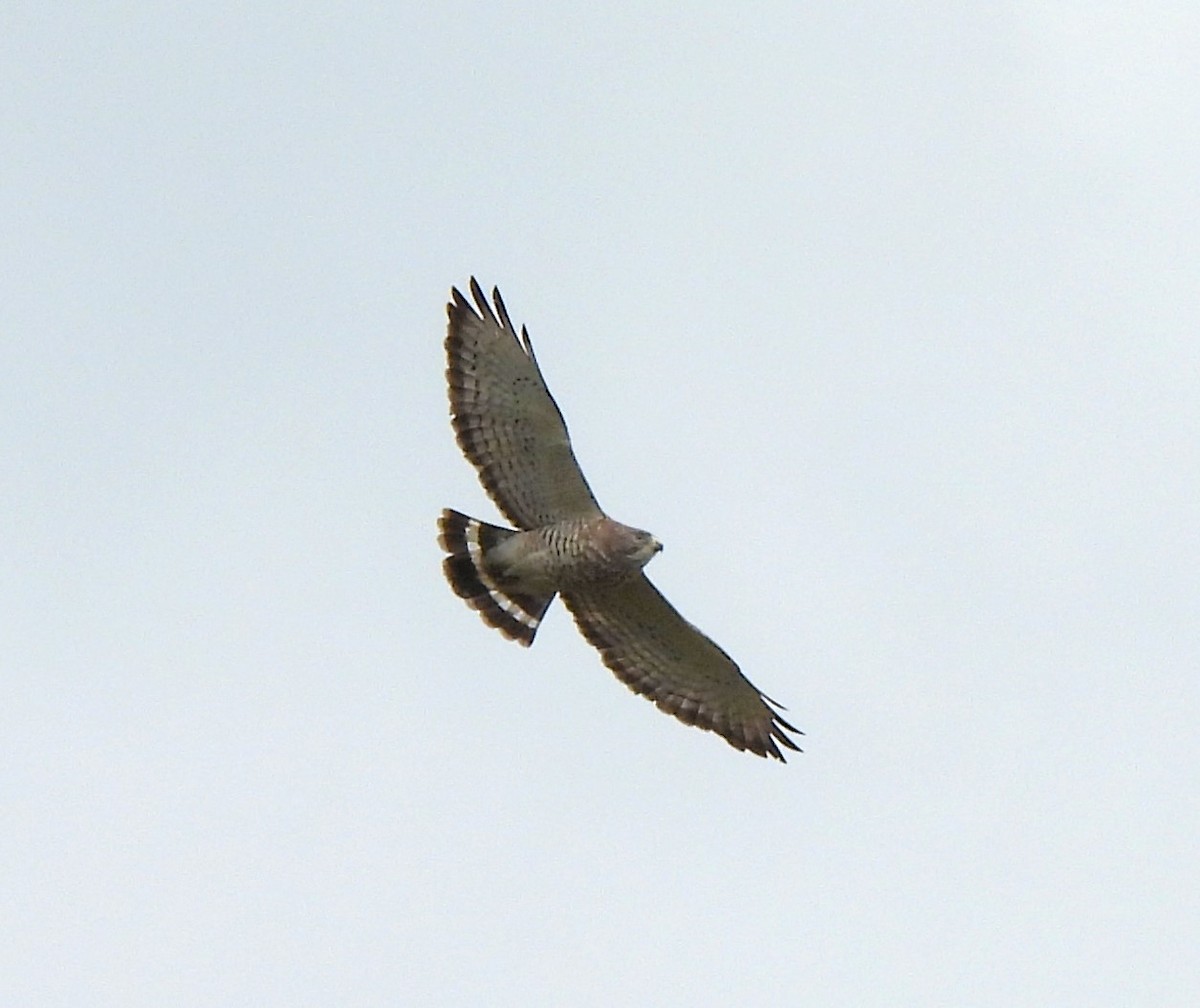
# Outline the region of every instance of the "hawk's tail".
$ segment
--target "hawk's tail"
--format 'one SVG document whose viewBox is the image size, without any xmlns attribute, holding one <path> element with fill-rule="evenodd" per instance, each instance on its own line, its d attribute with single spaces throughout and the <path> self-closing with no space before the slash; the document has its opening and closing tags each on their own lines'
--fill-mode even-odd
<svg viewBox="0 0 1200 1008">
<path fill-rule="evenodd" d="M 439 521 L 439 546 L 449 554 L 443 562 L 444 573 L 453 590 L 481 615 L 482 619 L 505 636 L 527 647 L 532 643 L 538 627 L 555 594 L 537 596 L 511 591 L 501 586 L 486 569 L 486 552 L 517 533 L 512 530 L 482 522 L 450 509 L 444 509 Z"/>
</svg>

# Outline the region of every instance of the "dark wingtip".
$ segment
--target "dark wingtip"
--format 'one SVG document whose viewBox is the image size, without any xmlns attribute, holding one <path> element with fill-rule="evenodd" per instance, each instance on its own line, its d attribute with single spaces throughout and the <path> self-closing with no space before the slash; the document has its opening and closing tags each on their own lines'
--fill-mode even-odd
<svg viewBox="0 0 1200 1008">
<path fill-rule="evenodd" d="M 493 303 L 502 325 L 505 330 L 516 339 L 517 335 L 502 298 L 498 287 L 493 287 L 492 292 Z"/>
<path fill-rule="evenodd" d="M 481 318 L 486 322 L 489 321 L 499 326 L 499 324 L 494 314 L 482 289 L 474 276 L 470 277 L 470 289 Z"/>
</svg>

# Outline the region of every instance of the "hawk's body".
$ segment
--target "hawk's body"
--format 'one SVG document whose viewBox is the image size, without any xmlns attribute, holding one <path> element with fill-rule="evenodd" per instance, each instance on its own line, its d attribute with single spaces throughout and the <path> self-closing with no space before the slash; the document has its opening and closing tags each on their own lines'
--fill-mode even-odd
<svg viewBox="0 0 1200 1008">
<path fill-rule="evenodd" d="M 744 677 L 727 654 L 674 610 L 641 571 L 662 546 L 648 533 L 616 522 L 601 511 L 574 457 L 565 424 L 538 368 L 527 332 L 516 333 L 497 290 L 493 290 L 494 311 L 472 277 L 473 308 L 456 288 L 448 306 L 447 371 L 454 428 L 462 451 L 477 469 L 484 487 L 516 530 L 490 525 L 448 509 L 442 513 L 439 542 L 448 555 L 443 566 L 452 588 L 504 635 L 528 647 L 555 594 L 561 594 L 583 634 L 622 681 L 686 723 L 718 732 L 736 748 L 783 759 L 777 744 L 797 749 L 784 730 L 794 731 Z"/>
</svg>

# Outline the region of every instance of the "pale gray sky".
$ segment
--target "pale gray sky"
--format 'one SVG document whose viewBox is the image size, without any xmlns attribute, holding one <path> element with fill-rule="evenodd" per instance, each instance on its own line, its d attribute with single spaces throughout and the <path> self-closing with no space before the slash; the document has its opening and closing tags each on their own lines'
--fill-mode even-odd
<svg viewBox="0 0 1200 1008">
<path fill-rule="evenodd" d="M 0 809 L 1 1002 L 34 1006 L 383 1005 L 1191 1005 L 1200 986 L 1198 579 L 1200 16 L 1190 4 L 1022 3 L 999 4 L 378 4 L 9 4 L 0 19 L 0 437 Z M 808 734 L 788 766 L 764 762 L 666 718 L 614 680 L 556 607 L 528 653 L 486 628 L 442 583 L 433 522 L 444 505 L 496 518 L 452 440 L 443 385 L 444 299 L 473 273 L 502 289 L 516 321 L 527 323 L 601 504 L 666 542 L 648 573 Z"/>
</svg>

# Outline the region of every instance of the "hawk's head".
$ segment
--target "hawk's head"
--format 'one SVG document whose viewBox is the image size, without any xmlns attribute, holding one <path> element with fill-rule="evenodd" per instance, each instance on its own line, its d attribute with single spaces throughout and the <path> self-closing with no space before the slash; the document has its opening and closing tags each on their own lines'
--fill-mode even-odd
<svg viewBox="0 0 1200 1008">
<path fill-rule="evenodd" d="M 640 571 L 662 548 L 661 543 L 650 533 L 604 517 L 592 527 L 590 534 L 592 540 L 613 567 L 612 572 L 620 577 Z"/>
<path fill-rule="evenodd" d="M 643 567 L 659 552 L 663 549 L 662 544 L 651 534 L 642 530 L 630 529 L 631 535 L 629 545 L 627 549 L 627 554 L 639 567 Z"/>
</svg>

